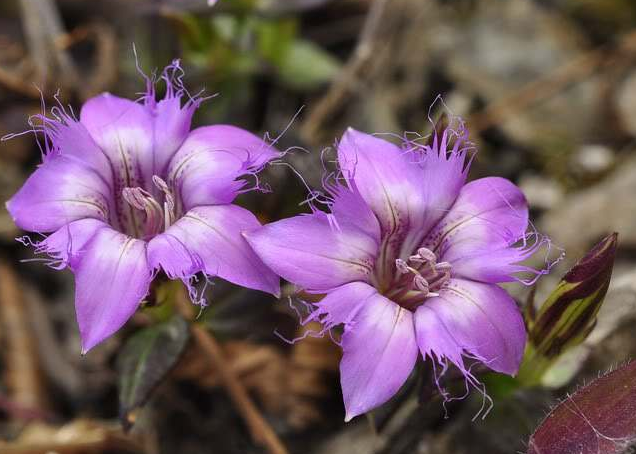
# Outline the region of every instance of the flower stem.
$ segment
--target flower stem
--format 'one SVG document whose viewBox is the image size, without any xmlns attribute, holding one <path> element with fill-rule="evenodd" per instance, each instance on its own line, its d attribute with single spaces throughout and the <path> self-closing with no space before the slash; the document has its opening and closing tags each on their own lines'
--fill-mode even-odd
<svg viewBox="0 0 636 454">
<path fill-rule="evenodd" d="M 206 353 L 212 365 L 217 371 L 231 399 L 247 425 L 254 441 L 267 449 L 270 454 L 289 454 L 285 446 L 259 411 L 242 384 L 229 366 L 219 343 L 210 332 L 200 325 L 194 322 L 194 316 L 191 303 L 182 289 L 175 297 L 175 306 L 177 311 L 190 322 L 190 330 L 195 340 Z"/>
</svg>

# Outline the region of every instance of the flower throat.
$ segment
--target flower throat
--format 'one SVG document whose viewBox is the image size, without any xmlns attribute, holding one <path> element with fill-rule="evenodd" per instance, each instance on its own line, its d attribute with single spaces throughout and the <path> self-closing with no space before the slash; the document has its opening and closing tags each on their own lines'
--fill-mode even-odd
<svg viewBox="0 0 636 454">
<path fill-rule="evenodd" d="M 437 262 L 437 257 L 434 252 L 426 248 L 420 248 L 415 255 L 409 256 L 407 260 L 395 259 L 395 276 L 385 296 L 410 311 L 414 311 L 429 298 L 439 296 L 438 292 L 450 279 L 451 264 L 447 262 Z"/>
<path fill-rule="evenodd" d="M 145 239 L 149 239 L 162 232 L 175 222 L 177 218 L 176 204 L 174 195 L 165 181 L 156 175 L 151 178 L 155 186 L 159 191 L 160 195 L 163 200 L 163 204 L 152 194 L 144 189 L 139 187 L 131 188 L 127 187 L 122 190 L 122 196 L 131 208 L 131 216 L 128 231 L 124 232 L 138 238 Z"/>
</svg>

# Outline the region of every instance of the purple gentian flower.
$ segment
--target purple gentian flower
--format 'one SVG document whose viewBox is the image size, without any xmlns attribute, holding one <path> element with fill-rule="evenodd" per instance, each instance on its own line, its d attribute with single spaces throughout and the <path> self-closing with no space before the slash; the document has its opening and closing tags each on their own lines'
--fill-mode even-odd
<svg viewBox="0 0 636 454">
<path fill-rule="evenodd" d="M 237 194 L 249 189 L 243 177 L 256 174 L 266 163 L 279 155 L 273 147 L 253 134 L 233 126 L 223 125 L 205 126 L 190 131 L 191 118 L 203 98 L 190 96 L 181 84 L 182 70 L 177 60 L 161 74 L 166 86 L 166 96 L 157 102 L 154 89 L 155 81 L 149 79 L 141 102 L 135 102 L 105 93 L 89 100 L 82 106 L 79 122 L 60 108 L 53 108 L 53 119 L 40 116 L 38 130 L 46 135 L 43 162 L 6 206 L 18 226 L 29 231 L 53 234 L 34 244 L 37 252 L 49 254 L 55 267 L 69 266 L 75 275 L 75 305 L 84 353 L 119 329 L 133 314 L 146 294 L 156 272 L 162 269 L 171 279 L 180 278 L 190 286 L 197 273 L 220 277 L 236 284 L 274 294 L 279 292 L 278 278 L 257 258 L 240 233 L 261 225 L 252 213 L 232 203 Z"/>
<path fill-rule="evenodd" d="M 250 244 L 265 263 L 282 277 L 311 293 L 326 294 L 308 319 L 321 321 L 325 330 L 344 324 L 341 342 L 343 356 L 340 366 L 342 388 L 346 410 L 346 421 L 380 405 L 393 396 L 411 374 L 419 355 L 430 358 L 445 371 L 449 362 L 455 365 L 473 385 L 478 384 L 465 360 L 478 361 L 497 371 L 512 375 L 518 371 L 526 340 L 524 324 L 515 302 L 497 283 L 515 280 L 514 272 L 533 272 L 537 277 L 547 270 L 535 270 L 519 264 L 547 240 L 528 241 L 528 210 L 525 197 L 513 183 L 503 178 L 484 178 L 466 183 L 471 150 L 465 129 L 461 123 L 458 130 L 448 129 L 435 135 L 428 145 L 406 140 L 402 148 L 379 138 L 350 129 L 344 135 L 337 148 L 340 175 L 326 185 L 329 214 L 313 208 L 312 213 L 281 220 L 245 234 Z"/>
</svg>

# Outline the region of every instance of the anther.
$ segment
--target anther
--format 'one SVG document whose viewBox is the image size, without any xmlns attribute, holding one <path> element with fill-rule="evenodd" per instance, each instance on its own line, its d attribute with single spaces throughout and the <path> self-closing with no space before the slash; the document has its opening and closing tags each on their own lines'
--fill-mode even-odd
<svg viewBox="0 0 636 454">
<path fill-rule="evenodd" d="M 419 250 L 418 248 L 418 253 L 419 257 L 432 264 L 435 264 L 436 262 L 437 257 L 436 257 L 435 253 L 427 248 L 420 248 Z"/>
<path fill-rule="evenodd" d="M 175 199 L 167 183 L 157 175 L 153 175 L 152 180 L 155 185 L 158 189 L 164 193 L 165 199 L 163 208 L 164 216 L 164 230 L 167 230 L 176 220 L 175 203 Z"/>
<path fill-rule="evenodd" d="M 164 217 L 164 214 L 162 209 L 158 202 L 152 197 L 152 195 L 143 189 L 138 187 L 132 188 L 127 187 L 122 190 L 122 196 L 126 202 L 130 204 L 132 207 L 144 212 L 146 216 L 145 225 L 145 235 L 149 236 L 157 234 L 161 228 L 161 223 Z"/>
<path fill-rule="evenodd" d="M 398 258 L 398 259 L 395 260 L 396 269 L 402 274 L 407 274 L 410 272 L 410 268 L 404 260 Z"/>
<path fill-rule="evenodd" d="M 137 209 L 142 210 L 146 210 L 148 203 L 154 202 L 151 195 L 146 191 L 141 188 L 136 187 L 132 188 L 127 187 L 122 190 L 122 195 L 125 200 L 132 206 Z"/>
<path fill-rule="evenodd" d="M 152 180 L 156 187 L 160 190 L 166 194 L 170 193 L 170 191 L 169 187 L 165 181 L 157 175 L 152 175 Z"/>
<path fill-rule="evenodd" d="M 451 270 L 452 269 L 452 265 L 448 262 L 441 262 L 437 264 L 434 267 L 435 270 L 441 272 L 446 272 Z"/>
<path fill-rule="evenodd" d="M 416 288 L 422 292 L 423 292 L 425 296 L 429 294 L 429 284 L 427 280 L 423 277 L 420 275 L 416 275 L 413 280 L 414 283 Z"/>
</svg>

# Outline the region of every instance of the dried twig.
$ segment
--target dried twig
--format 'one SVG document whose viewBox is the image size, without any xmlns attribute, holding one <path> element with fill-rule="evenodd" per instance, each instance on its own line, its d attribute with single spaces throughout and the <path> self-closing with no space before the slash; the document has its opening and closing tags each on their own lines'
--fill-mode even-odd
<svg viewBox="0 0 636 454">
<path fill-rule="evenodd" d="M 28 408 L 15 402 L 0 394 L 0 409 L 12 419 L 25 421 L 36 420 L 52 420 L 54 416 L 50 413 L 40 409 Z"/>
<path fill-rule="evenodd" d="M 60 427 L 56 427 L 40 424 L 29 425 L 16 440 L 8 444 L 0 444 L 0 453 L 5 454 L 47 454 L 51 453 L 66 454 L 99 453 L 104 452 L 130 453 L 131 454 L 144 452 L 144 443 L 127 435 L 123 434 L 120 428 L 97 421 L 82 419 L 78 419 Z"/>
<path fill-rule="evenodd" d="M 54 331 L 53 323 L 39 294 L 33 288 L 25 288 L 24 297 L 25 308 L 34 332 L 33 336 L 40 352 L 41 368 L 48 378 L 63 390 L 70 396 L 79 396 L 86 391 L 86 383 L 83 379 L 77 366 L 70 362 L 58 340 Z"/>
<path fill-rule="evenodd" d="M 176 307 L 180 314 L 191 322 L 190 327 L 194 339 L 207 354 L 213 366 L 218 372 L 229 395 L 244 419 L 254 440 L 258 443 L 266 447 L 271 454 L 288 454 L 287 449 L 261 414 L 249 396 L 246 390 L 226 361 L 222 348 L 213 336 L 202 326 L 193 322 L 193 313 L 192 306 L 182 288 L 176 298 Z"/>
<path fill-rule="evenodd" d="M 100 22 L 94 22 L 76 28 L 69 32 L 58 36 L 55 45 L 60 50 L 65 50 L 83 41 L 93 41 L 95 45 L 95 65 L 86 76 L 83 81 L 84 83 L 81 95 L 85 98 L 96 94 L 111 86 L 115 81 L 117 77 L 117 39 L 113 27 L 106 23 Z"/>
<path fill-rule="evenodd" d="M 21 406 L 33 409 L 41 409 L 46 408 L 45 388 L 40 371 L 37 351 L 28 317 L 25 311 L 25 306 L 22 293 L 20 290 L 18 280 L 13 271 L 7 264 L 0 262 L 0 320 L 6 348 L 3 353 L 5 360 L 6 368 L 5 377 L 11 400 Z"/>
<path fill-rule="evenodd" d="M 382 23 L 388 9 L 389 0 L 375 0 L 370 8 L 357 45 L 351 57 L 324 97 L 318 102 L 307 119 L 303 123 L 300 133 L 305 140 L 310 143 L 314 142 L 319 131 L 327 120 L 342 106 L 357 84 L 361 75 L 367 73 L 369 66 L 376 56 L 377 46 L 380 41 L 380 36 L 383 32 Z"/>
<path fill-rule="evenodd" d="M 308 336 L 293 346 L 289 362 L 289 371 L 286 375 L 288 415 L 287 419 L 291 426 L 297 429 L 306 429 L 312 425 L 320 422 L 322 416 L 319 404 L 321 400 L 330 395 L 331 391 L 329 378 L 337 373 L 341 354 L 339 348 L 332 340 L 330 336 L 316 337 Z M 323 327 L 315 321 L 300 328 L 296 335 L 300 337 L 309 331 L 318 332 Z"/>
<path fill-rule="evenodd" d="M 19 0 L 22 11 L 22 20 L 31 58 L 37 69 L 39 82 L 42 83 L 53 72 L 59 72 L 59 80 L 82 93 L 82 86 L 77 68 L 70 55 L 62 47 L 55 45 L 65 33 L 59 12 L 53 0 Z"/>
<path fill-rule="evenodd" d="M 585 53 L 561 66 L 546 76 L 532 81 L 510 95 L 490 104 L 480 111 L 470 116 L 468 120 L 472 133 L 478 133 L 501 122 L 514 113 L 525 109 L 556 94 L 569 84 L 587 77 L 594 73 L 597 69 L 621 52 L 632 53 L 636 50 L 636 32 L 630 32 L 622 38 L 617 48 L 612 51 L 605 45 Z"/>
<path fill-rule="evenodd" d="M 12 91 L 31 98 L 40 98 L 40 93 L 37 89 L 36 86 L 25 81 L 24 75 L 21 74 L 2 67 L 0 67 L 0 84 Z"/>
</svg>

